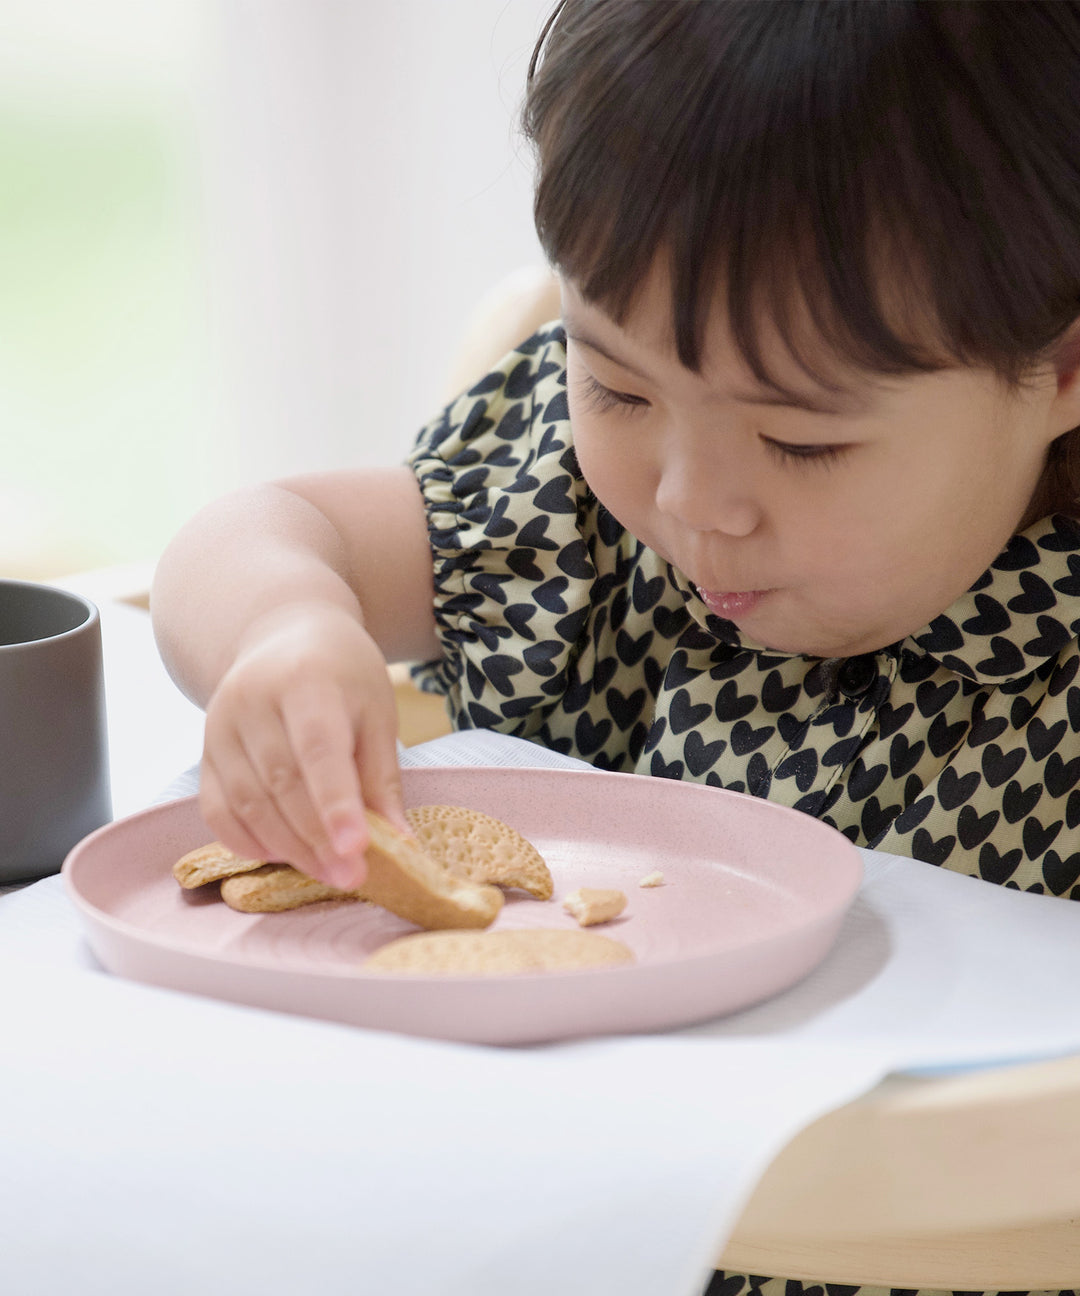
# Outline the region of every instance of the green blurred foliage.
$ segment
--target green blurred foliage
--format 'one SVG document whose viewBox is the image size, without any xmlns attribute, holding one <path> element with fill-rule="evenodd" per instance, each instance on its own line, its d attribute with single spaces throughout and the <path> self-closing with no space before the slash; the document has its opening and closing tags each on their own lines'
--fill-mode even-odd
<svg viewBox="0 0 1080 1296">
<path fill-rule="evenodd" d="M 205 275 L 198 216 L 197 171 L 188 123 L 163 104 L 6 94 L 0 105 L 0 574 L 40 576 L 153 557 L 198 500 L 213 434 L 206 337 Z"/>
</svg>

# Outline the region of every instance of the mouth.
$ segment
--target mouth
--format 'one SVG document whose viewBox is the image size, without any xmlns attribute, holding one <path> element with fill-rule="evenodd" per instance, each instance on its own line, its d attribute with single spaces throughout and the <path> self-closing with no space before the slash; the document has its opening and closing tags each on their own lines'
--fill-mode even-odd
<svg viewBox="0 0 1080 1296">
<path fill-rule="evenodd" d="M 771 590 L 729 591 L 715 591 L 697 587 L 699 596 L 711 614 L 735 622 L 751 614 L 768 595 Z"/>
</svg>

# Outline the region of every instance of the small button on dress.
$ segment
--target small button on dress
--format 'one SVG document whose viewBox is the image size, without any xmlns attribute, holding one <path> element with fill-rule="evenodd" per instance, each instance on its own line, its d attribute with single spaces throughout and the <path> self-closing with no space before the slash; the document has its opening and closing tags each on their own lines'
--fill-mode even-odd
<svg viewBox="0 0 1080 1296">
<path fill-rule="evenodd" d="M 837 676 L 837 684 L 841 693 L 849 699 L 859 698 L 869 691 L 878 676 L 877 666 L 873 655 L 867 654 L 846 659 Z"/>
</svg>

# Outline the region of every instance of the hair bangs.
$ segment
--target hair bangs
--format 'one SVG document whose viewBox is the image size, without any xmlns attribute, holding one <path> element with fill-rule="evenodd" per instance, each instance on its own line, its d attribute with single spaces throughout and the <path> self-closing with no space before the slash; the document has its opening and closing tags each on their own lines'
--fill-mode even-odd
<svg viewBox="0 0 1080 1296">
<path fill-rule="evenodd" d="M 1037 62 L 1043 85 L 1023 84 L 1007 106 L 999 103 L 1015 31 L 966 5 L 852 4 L 844 0 L 711 0 L 707 3 L 643 0 L 563 0 L 534 51 L 523 121 L 539 158 L 534 217 L 548 260 L 589 299 L 620 323 L 656 259 L 664 256 L 671 276 L 673 340 L 682 364 L 699 369 L 707 327 L 719 304 L 748 368 L 768 382 L 764 340 L 778 337 L 805 371 L 828 386 L 838 367 L 887 374 L 934 370 L 958 363 L 986 366 L 1014 381 L 1080 313 L 1080 174 L 1058 93 L 1080 94 L 1076 55 L 1057 31 L 1058 58 Z"/>
</svg>

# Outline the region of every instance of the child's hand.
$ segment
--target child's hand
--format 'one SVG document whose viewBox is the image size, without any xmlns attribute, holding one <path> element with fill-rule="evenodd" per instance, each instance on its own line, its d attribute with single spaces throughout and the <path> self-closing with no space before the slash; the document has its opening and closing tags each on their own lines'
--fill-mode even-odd
<svg viewBox="0 0 1080 1296">
<path fill-rule="evenodd" d="M 200 801 L 206 823 L 228 847 L 246 856 L 290 863 L 302 871 L 345 890 L 359 886 L 366 874 L 364 852 L 368 839 L 364 804 L 400 827 L 406 828 L 396 748 L 397 712 L 383 654 L 361 624 L 345 610 L 328 602 L 287 605 L 258 621 L 248 631 L 234 660 L 208 703 Z"/>
</svg>

